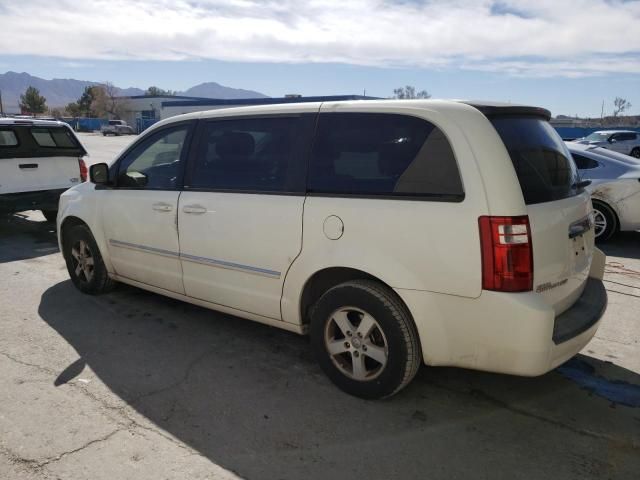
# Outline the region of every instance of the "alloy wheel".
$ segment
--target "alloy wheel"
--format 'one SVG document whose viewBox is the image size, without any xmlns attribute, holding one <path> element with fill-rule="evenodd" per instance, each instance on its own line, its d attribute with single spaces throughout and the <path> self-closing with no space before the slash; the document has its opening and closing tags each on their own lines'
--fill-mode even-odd
<svg viewBox="0 0 640 480">
<path fill-rule="evenodd" d="M 606 229 L 608 224 L 606 216 L 599 210 L 594 208 L 594 213 L 595 235 L 596 238 L 602 235 Z"/>
<path fill-rule="evenodd" d="M 79 280 L 89 283 L 93 279 L 94 273 L 94 257 L 88 244 L 85 240 L 78 240 L 73 246 L 71 250 L 71 254 L 73 258 L 73 269 L 76 276 Z"/>
<path fill-rule="evenodd" d="M 380 375 L 386 366 L 388 358 L 388 342 L 380 325 L 369 313 L 354 307 L 343 307 L 333 312 L 326 323 L 324 339 L 325 347 L 335 366 L 347 377 L 360 381 L 368 381 L 374 379 Z"/>
</svg>

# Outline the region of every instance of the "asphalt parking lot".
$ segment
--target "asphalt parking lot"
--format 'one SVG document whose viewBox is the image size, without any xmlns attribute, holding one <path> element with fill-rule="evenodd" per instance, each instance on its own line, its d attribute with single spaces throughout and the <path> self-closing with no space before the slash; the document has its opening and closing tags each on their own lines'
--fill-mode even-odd
<svg viewBox="0 0 640 480">
<path fill-rule="evenodd" d="M 539 378 L 522 378 L 449 368 L 423 368 L 409 388 L 390 400 L 371 402 L 346 396 L 329 383 L 312 359 L 307 338 L 196 307 L 127 286 L 97 298 L 80 294 L 71 284 L 57 246 L 54 228 L 37 212 L 25 212 L 0 221 L 0 479 L 225 479 L 238 477 L 253 479 L 455 478 L 520 479 L 633 479 L 640 470 L 640 233 L 623 234 L 606 246 L 609 307 L 595 339 L 574 360 Z M 82 136 L 94 163 L 122 149 L 133 137 L 110 137 Z"/>
</svg>

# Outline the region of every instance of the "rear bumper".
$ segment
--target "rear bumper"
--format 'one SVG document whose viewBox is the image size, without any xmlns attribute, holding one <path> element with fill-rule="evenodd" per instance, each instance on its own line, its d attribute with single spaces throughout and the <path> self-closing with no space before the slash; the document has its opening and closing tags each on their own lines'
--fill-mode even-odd
<svg viewBox="0 0 640 480">
<path fill-rule="evenodd" d="M 11 213 L 29 210 L 57 210 L 60 195 L 67 189 L 58 189 L 54 190 L 49 190 L 26 192 L 3 194 L 0 195 L 0 213 Z"/>
<path fill-rule="evenodd" d="M 483 291 L 480 297 L 472 299 L 400 289 L 396 290 L 412 312 L 420 337 L 425 363 L 431 365 L 454 366 L 494 372 L 528 376 L 541 375 L 561 364 L 579 352 L 594 336 L 606 307 L 607 296 L 601 279 L 590 277 L 583 293 L 572 307 L 557 317 L 551 307 L 544 303 L 540 295 L 532 292 L 522 293 L 504 293 Z"/>
</svg>

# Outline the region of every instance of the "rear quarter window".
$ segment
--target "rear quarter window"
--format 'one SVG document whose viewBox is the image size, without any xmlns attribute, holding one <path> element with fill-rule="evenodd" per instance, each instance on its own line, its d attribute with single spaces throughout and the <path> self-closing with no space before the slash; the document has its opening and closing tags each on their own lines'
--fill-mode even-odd
<svg viewBox="0 0 640 480">
<path fill-rule="evenodd" d="M 534 117 L 495 116 L 489 118 L 503 142 L 512 160 L 526 205 L 554 201 L 574 196 L 579 193 L 576 186 L 578 179 L 577 169 L 566 146 L 553 127 L 545 120 Z"/>
<path fill-rule="evenodd" d="M 361 196 L 421 197 L 447 201 L 461 201 L 464 197 L 462 182 L 454 154 L 447 138 L 439 128 L 425 120 L 407 115 L 372 113 L 326 113 L 320 115 L 316 139 L 314 143 L 307 183 L 309 192 Z"/>
</svg>

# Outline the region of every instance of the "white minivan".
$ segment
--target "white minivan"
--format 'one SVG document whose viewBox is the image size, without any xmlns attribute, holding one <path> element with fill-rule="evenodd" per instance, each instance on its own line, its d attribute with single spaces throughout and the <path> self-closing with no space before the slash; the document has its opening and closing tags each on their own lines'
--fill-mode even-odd
<svg viewBox="0 0 640 480">
<path fill-rule="evenodd" d="M 578 353 L 594 335 L 608 300 L 603 285 L 604 255 L 594 247 L 592 204 L 565 145 L 549 123 L 550 112 L 539 108 L 497 104 L 428 100 L 383 100 L 322 103 L 302 103 L 228 109 L 180 115 L 154 125 L 111 164 L 92 165 L 89 181 L 66 192 L 61 196 L 58 223 L 59 241 L 72 281 L 83 292 L 94 294 L 110 289 L 115 280 L 188 302 L 310 336 L 311 347 L 323 371 L 345 392 L 368 399 L 393 395 L 410 382 L 421 364 L 454 366 L 528 376 L 543 374 Z"/>
</svg>

